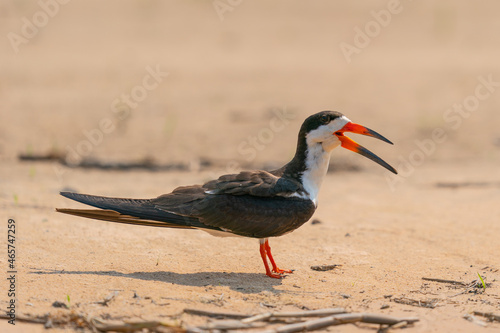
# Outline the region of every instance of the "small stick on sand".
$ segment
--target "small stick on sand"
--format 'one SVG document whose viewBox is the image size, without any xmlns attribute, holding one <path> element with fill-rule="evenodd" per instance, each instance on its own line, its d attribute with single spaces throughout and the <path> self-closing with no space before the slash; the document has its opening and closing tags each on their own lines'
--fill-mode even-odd
<svg viewBox="0 0 500 333">
<path fill-rule="evenodd" d="M 477 325 L 482 327 L 486 327 L 487 325 L 487 323 L 482 320 L 481 320 L 477 318 L 473 315 L 469 314 L 466 314 L 462 317 L 465 319 Z"/>
<path fill-rule="evenodd" d="M 350 323 L 360 322 L 384 325 L 394 325 L 402 322 L 413 323 L 418 321 L 418 318 L 398 318 L 382 315 L 359 313 L 345 313 L 307 321 L 305 322 L 287 325 L 274 329 L 263 331 L 260 333 L 289 333 L 305 331 L 311 331 L 325 328 L 331 326 L 335 326 Z"/>
<path fill-rule="evenodd" d="M 460 292 L 456 294 L 449 296 L 450 298 L 454 297 L 467 293 L 471 290 L 477 287 L 478 283 L 479 280 L 475 280 L 470 283 L 465 285 L 467 288 Z"/>
<path fill-rule="evenodd" d="M 239 320 L 230 319 L 228 320 L 220 320 L 212 322 L 202 326 L 196 327 L 199 329 L 211 331 L 218 330 L 216 331 L 223 330 L 221 331 L 234 330 L 238 330 L 263 327 L 267 324 L 263 323 L 244 323 Z"/>
<path fill-rule="evenodd" d="M 467 286 L 469 284 L 460 281 L 450 280 L 445 279 L 433 278 L 422 277 L 422 280 L 430 281 L 435 282 L 443 283 L 454 284 L 463 286 Z"/>
<path fill-rule="evenodd" d="M 273 314 L 269 312 L 265 313 L 264 313 L 252 316 L 241 320 L 242 323 L 254 323 L 252 322 L 267 320 L 273 316 Z"/>
<path fill-rule="evenodd" d="M 183 312 L 189 314 L 193 315 L 204 316 L 215 318 L 223 318 L 240 319 L 244 319 L 252 316 L 248 315 L 232 313 L 216 312 L 211 311 L 194 309 L 186 308 Z"/>
<path fill-rule="evenodd" d="M 314 310 L 291 312 L 270 312 L 261 314 L 253 315 L 248 315 L 232 313 L 215 312 L 204 310 L 192 309 L 188 308 L 184 309 L 184 313 L 195 315 L 212 317 L 219 318 L 244 319 L 241 322 L 249 323 L 261 320 L 267 320 L 271 318 L 290 318 L 313 317 L 323 317 L 332 315 L 345 313 L 347 311 L 343 308 L 330 308 Z"/>
<path fill-rule="evenodd" d="M 306 311 L 288 312 L 278 312 L 272 313 L 272 317 L 274 318 L 278 318 L 301 317 L 322 317 L 346 313 L 346 310 L 343 308 L 327 308 L 323 309 L 311 310 Z"/>
<path fill-rule="evenodd" d="M 480 316 L 485 317 L 490 320 L 492 321 L 496 321 L 500 322 L 500 314 L 490 313 L 488 312 L 474 311 L 473 314 L 476 315 Z"/>
<path fill-rule="evenodd" d="M 179 327 L 174 327 L 158 321 L 129 322 L 117 323 L 110 323 L 94 317 L 90 321 L 91 326 L 96 329 L 100 331 L 106 332 L 110 331 L 121 332 L 128 332 L 141 331 L 144 329 L 153 329 L 158 327 L 163 326 L 170 330 L 174 332 L 185 332 L 185 330 Z"/>
<path fill-rule="evenodd" d="M 24 316 L 16 315 L 15 318 L 16 321 L 24 322 L 29 323 L 45 324 L 47 320 L 48 319 L 38 318 L 37 317 L 33 318 Z M 12 319 L 11 316 L 4 314 L 0 314 L 0 319 L 4 319 L 8 320 Z"/>
<path fill-rule="evenodd" d="M 439 300 L 433 299 L 435 300 L 424 301 L 412 299 L 404 297 L 400 297 L 402 298 L 393 298 L 392 301 L 397 303 L 402 304 L 420 307 L 431 308 L 431 309 L 435 308 L 435 307 Z"/>
</svg>

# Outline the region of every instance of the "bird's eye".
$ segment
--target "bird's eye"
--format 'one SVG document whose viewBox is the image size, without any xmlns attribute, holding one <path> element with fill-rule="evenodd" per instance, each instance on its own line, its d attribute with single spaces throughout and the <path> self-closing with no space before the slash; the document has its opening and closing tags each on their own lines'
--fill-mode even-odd
<svg viewBox="0 0 500 333">
<path fill-rule="evenodd" d="M 324 124 L 325 124 L 329 123 L 330 119 L 331 118 L 327 115 L 323 115 L 320 117 L 320 121 Z"/>
</svg>

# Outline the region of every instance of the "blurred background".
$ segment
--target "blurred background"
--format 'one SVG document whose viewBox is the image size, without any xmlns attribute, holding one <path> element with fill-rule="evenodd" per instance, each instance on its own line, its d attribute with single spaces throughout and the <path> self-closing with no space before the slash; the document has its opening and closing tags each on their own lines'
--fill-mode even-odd
<svg viewBox="0 0 500 333">
<path fill-rule="evenodd" d="M 71 312 L 108 318 L 135 318 L 164 321 L 169 312 L 176 318 L 186 307 L 243 313 L 271 311 L 293 311 L 331 306 L 398 316 L 417 316 L 422 320 L 412 332 L 477 330 L 477 325 L 461 319 L 474 311 L 499 312 L 498 263 L 500 223 L 500 1 L 438 0 L 305 1 L 291 0 L 105 0 L 0 0 L 0 218 L 6 231 L 8 217 L 18 222 L 19 314 L 44 316 L 51 323 L 66 310 L 53 308 L 54 301 L 72 302 Z M 271 169 L 286 164 L 295 152 L 298 129 L 307 116 L 323 110 L 335 110 L 389 138 L 395 145 L 354 134 L 350 136 L 399 170 L 398 177 L 358 154 L 336 148 L 320 194 L 320 203 L 311 223 L 271 244 L 279 264 L 298 271 L 280 282 L 265 278 L 254 239 L 212 238 L 205 233 L 186 230 L 131 227 L 76 218 L 54 212 L 54 207 L 85 208 L 59 195 L 62 190 L 117 197 L 152 198 L 171 191 L 178 186 L 196 184 L 243 169 Z M 421 276 L 463 281 L 468 288 L 461 293 L 453 286 L 423 284 Z M 480 273 L 488 283 L 487 291 L 471 290 L 469 282 Z M 311 272 L 310 265 L 340 264 L 333 272 Z M 404 304 L 434 304 L 439 301 L 439 310 L 410 307 Z M 101 302 L 113 290 L 122 290 L 113 303 Z M 413 299 L 399 306 L 385 295 Z M 366 326 L 350 326 L 349 331 L 367 330 Z"/>
<path fill-rule="evenodd" d="M 370 1 L 370 2 L 332 2 L 332 1 L 2 1 L 0 5 L 0 161 L 14 167 L 19 155 L 62 154 L 73 165 L 87 158 L 108 162 L 154 161 L 154 163 L 181 163 L 197 169 L 203 159 L 224 165 L 234 159 L 238 166 L 263 167 L 284 164 L 293 155 L 299 124 L 309 115 L 322 110 L 340 110 L 353 121 L 372 128 L 396 142 L 394 147 L 360 137 L 358 140 L 404 172 L 404 166 L 449 162 L 450 167 L 463 163 L 498 163 L 500 157 L 500 20 L 498 20 L 499 1 Z M 385 172 L 357 155 L 342 151 L 333 154 L 333 163 Z M 13 169 L 3 168 L 3 178 Z"/>
</svg>

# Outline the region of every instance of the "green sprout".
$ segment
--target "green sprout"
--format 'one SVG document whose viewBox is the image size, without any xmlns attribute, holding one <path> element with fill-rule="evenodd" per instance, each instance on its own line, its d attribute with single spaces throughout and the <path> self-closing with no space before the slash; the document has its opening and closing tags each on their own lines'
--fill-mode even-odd
<svg viewBox="0 0 500 333">
<path fill-rule="evenodd" d="M 478 275 L 480 280 L 482 284 L 482 286 L 485 290 L 486 289 L 486 285 L 484 281 L 484 280 L 479 273 L 478 271 L 477 274 Z"/>
<path fill-rule="evenodd" d="M 70 297 L 68 294 L 67 296 L 66 299 L 67 297 L 68 307 L 72 306 L 70 304 Z"/>
</svg>

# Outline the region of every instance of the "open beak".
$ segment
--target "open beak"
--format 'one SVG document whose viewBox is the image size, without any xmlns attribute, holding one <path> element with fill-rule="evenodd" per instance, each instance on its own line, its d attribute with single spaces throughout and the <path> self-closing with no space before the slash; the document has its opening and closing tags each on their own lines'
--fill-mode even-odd
<svg viewBox="0 0 500 333">
<path fill-rule="evenodd" d="M 344 135 L 344 132 L 350 132 L 370 136 L 379 139 L 393 145 L 393 143 L 387 139 L 383 136 L 376 132 L 363 126 L 349 122 L 340 130 L 334 133 L 338 137 L 341 142 L 342 147 L 362 155 L 368 158 L 382 166 L 397 175 L 397 171 L 391 166 L 379 157 L 370 151 Z"/>
</svg>

